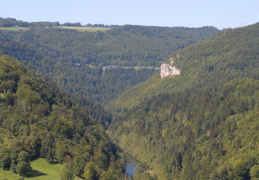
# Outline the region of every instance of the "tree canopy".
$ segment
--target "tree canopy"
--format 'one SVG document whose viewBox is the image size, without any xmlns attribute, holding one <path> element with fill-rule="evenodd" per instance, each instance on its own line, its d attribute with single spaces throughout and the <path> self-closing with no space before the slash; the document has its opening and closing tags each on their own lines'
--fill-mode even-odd
<svg viewBox="0 0 259 180">
<path fill-rule="evenodd" d="M 112 139 L 129 152 L 138 158 L 149 167 L 154 179 L 251 179 L 257 176 L 257 167 L 259 160 L 258 148 L 259 106 L 259 78 L 258 74 L 259 64 L 258 48 L 259 23 L 251 26 L 226 31 L 179 51 L 168 58 L 167 63 L 173 59 L 177 68 L 181 69 L 181 75 L 168 77 L 161 79 L 158 73 L 153 76 L 146 81 L 122 93 L 119 97 L 109 104 L 110 110 L 116 114 L 109 128 Z M 136 177 L 145 176 L 140 174 Z"/>
<path fill-rule="evenodd" d="M 31 170 L 30 159 L 43 157 L 50 163 L 56 162 L 65 164 L 65 169 L 70 164 L 75 164 L 78 169 L 76 175 L 82 177 L 84 173 L 85 163 L 90 162 L 95 165 L 98 172 L 96 176 L 100 177 L 102 173 L 112 171 L 115 179 L 119 178 L 123 172 L 122 164 L 120 163 L 119 148 L 111 142 L 103 127 L 99 125 L 81 108 L 63 92 L 61 92 L 53 82 L 44 80 L 36 74 L 28 69 L 19 61 L 7 55 L 1 54 L 0 57 L 0 127 L 2 131 L 9 139 L 10 145 L 0 144 L 0 149 L 1 153 L 0 158 L 2 163 L 1 167 L 5 169 L 7 168 L 24 176 Z"/>
</svg>

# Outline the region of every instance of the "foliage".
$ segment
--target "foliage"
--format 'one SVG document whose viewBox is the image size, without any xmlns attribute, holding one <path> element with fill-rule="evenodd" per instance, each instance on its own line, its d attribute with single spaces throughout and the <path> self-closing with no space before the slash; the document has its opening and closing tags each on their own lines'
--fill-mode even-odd
<svg viewBox="0 0 259 180">
<path fill-rule="evenodd" d="M 252 178 L 255 179 L 259 179 L 259 165 L 254 165 L 251 169 L 250 173 Z"/>
<path fill-rule="evenodd" d="M 31 167 L 29 163 L 24 161 L 19 161 L 16 167 L 16 169 L 17 173 L 21 175 L 22 176 L 26 176 L 31 169 Z"/>
<path fill-rule="evenodd" d="M 97 173 L 97 169 L 95 165 L 91 162 L 90 162 L 86 164 L 84 172 L 84 178 L 87 180 L 95 180 L 99 179 Z"/>
<path fill-rule="evenodd" d="M 0 27 L 11 27 L 16 26 L 25 27 L 29 27 L 29 23 L 28 22 L 20 21 L 15 20 L 17 19 L 11 18 L 0 18 Z"/>
<path fill-rule="evenodd" d="M 258 76 L 257 71 L 259 67 L 258 52 L 258 43 L 259 39 L 258 34 L 259 24 L 255 24 L 247 27 L 230 30 L 222 32 L 207 39 L 174 53 L 172 56 L 167 59 L 165 63 L 169 63 L 169 61 L 173 60 L 177 68 L 181 69 L 181 76 L 170 76 L 162 80 L 161 79 L 158 72 L 146 81 L 137 85 L 130 89 L 125 91 L 115 100 L 110 102 L 107 106 L 112 110 L 121 111 L 132 108 L 135 105 L 145 100 L 145 98 L 151 98 L 152 96 L 164 93 L 179 92 L 185 89 L 200 89 L 204 87 L 209 87 L 221 85 L 234 78 L 249 77 L 254 78 Z"/>
<path fill-rule="evenodd" d="M 6 132 L 12 133 L 9 139 L 10 145 L 4 144 L 0 146 L 2 167 L 18 173 L 22 176 L 28 176 L 31 169 L 30 158 L 36 158 L 43 157 L 50 163 L 56 162 L 65 163 L 75 163 L 79 169 L 75 175 L 82 176 L 85 163 L 81 162 L 92 162 L 98 169 L 99 173 L 105 172 L 112 165 L 115 174 L 122 177 L 123 168 L 119 163 L 118 147 L 113 144 L 105 132 L 104 128 L 97 124 L 94 120 L 89 117 L 87 113 L 70 99 L 66 94 L 59 91 L 55 84 L 50 81 L 45 81 L 37 75 L 23 66 L 22 63 L 7 55 L 0 54 L 0 92 L 1 96 L 0 103 L 0 127 Z"/>
<path fill-rule="evenodd" d="M 109 127 L 110 137 L 123 148 L 146 164 L 153 177 L 161 179 L 253 179 L 251 172 L 255 176 L 259 158 L 258 150 L 259 106 L 258 52 L 259 23 L 248 27 L 226 31 L 179 51 L 168 59 L 174 58 L 175 63 L 181 70 L 181 75 L 169 77 L 162 79 L 156 74 L 148 80 L 126 91 L 117 99 L 109 104 L 113 113 L 117 113 Z"/>
<path fill-rule="evenodd" d="M 213 27 L 189 28 L 174 27 L 176 28 L 133 26 L 129 25 L 123 26 L 108 26 L 100 24 L 88 24 L 87 27 L 73 27 L 82 25 L 79 23 L 65 23 L 71 28 L 113 28 L 104 32 L 80 32 L 73 30 L 63 29 L 58 22 L 35 22 L 29 23 L 30 29 L 26 32 L 0 31 L 0 51 L 11 56 L 16 58 L 36 72 L 51 79 L 62 89 L 69 93 L 75 101 L 85 108 L 89 115 L 95 119 L 100 124 L 107 128 L 111 121 L 111 115 L 102 108 L 101 104 L 105 105 L 125 90 L 135 85 L 148 79 L 155 71 L 163 60 L 174 51 L 206 38 L 220 31 Z M 19 25 L 14 23 L 21 22 L 14 19 L 6 19 L 2 18 L 0 21 L 4 22 L 3 27 L 6 22 L 11 22 L 10 26 Z M 29 109 L 30 103 L 24 102 L 23 106 Z"/>
<path fill-rule="evenodd" d="M 61 179 L 64 180 L 72 180 L 74 179 L 73 168 L 72 164 L 68 163 L 64 163 L 63 166 L 62 174 L 61 175 Z"/>
<path fill-rule="evenodd" d="M 50 77 L 63 89 L 75 95 L 80 99 L 86 97 L 101 103 L 106 103 L 115 97 L 124 90 L 145 80 L 154 73 L 154 69 L 142 68 L 137 70 L 131 69 L 134 67 L 159 67 L 161 62 L 175 51 L 206 38 L 218 32 L 216 28 L 211 27 L 193 28 L 187 28 L 177 27 L 173 28 L 163 27 L 150 27 L 125 25 L 102 32 L 78 32 L 73 30 L 63 29 L 48 29 L 42 28 L 32 29 L 26 32 L 22 32 L 0 31 L 0 37 L 4 43 L 0 43 L 0 50 L 7 54 L 16 58 L 21 61 L 34 70 L 42 74 Z M 52 62 L 50 59 L 56 59 Z"/>
<path fill-rule="evenodd" d="M 75 175 L 89 179 L 123 179 L 123 169 L 118 154 L 119 149 L 111 142 L 104 129 L 88 116 L 88 111 L 101 124 L 109 128 L 110 137 L 124 149 L 142 161 L 148 168 L 148 172 L 143 172 L 140 167 L 134 178 L 141 179 L 258 179 L 259 101 L 258 61 L 259 23 L 247 27 L 224 31 L 198 43 L 192 44 L 219 32 L 214 27 L 193 28 L 174 28 L 131 26 L 123 26 L 103 32 L 79 32 L 72 30 L 51 28 L 47 29 L 41 28 L 54 23 L 43 22 L 33 24 L 34 28 L 27 31 L 0 31 L 1 38 L 0 49 L 7 54 L 14 56 L 37 72 L 49 76 L 62 88 L 75 95 L 73 99 L 91 110 L 81 108 L 49 81 L 45 81 L 12 58 L 1 53 L 0 60 L 0 126 L 9 133 L 10 145 L 1 144 L 0 151 L 1 167 L 25 175 L 30 171 L 30 164 L 26 157 L 36 158 L 43 157 L 50 163 L 56 162 L 73 165 Z M 133 66 L 156 67 L 173 52 L 166 62 L 173 60 L 177 68 L 181 69 L 181 75 L 168 77 L 161 80 L 158 73 L 149 78 L 156 70 L 147 68 L 136 70 Z M 113 118 L 98 105 L 94 105 L 93 100 L 103 103 L 114 114 Z M 69 172 L 68 168 L 63 171 L 63 175 Z"/>
</svg>

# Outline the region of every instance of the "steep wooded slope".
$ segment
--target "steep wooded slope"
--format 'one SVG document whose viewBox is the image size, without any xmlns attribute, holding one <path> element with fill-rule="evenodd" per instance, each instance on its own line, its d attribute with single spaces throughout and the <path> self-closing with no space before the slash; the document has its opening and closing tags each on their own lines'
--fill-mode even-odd
<svg viewBox="0 0 259 180">
<path fill-rule="evenodd" d="M 27 44 L 8 39 L 0 39 L 0 51 L 4 52 L 10 56 L 15 57 L 27 66 L 36 72 L 40 74 L 46 78 L 54 79 L 58 83 L 64 88 L 64 82 L 70 81 L 69 89 L 65 89 L 65 91 L 71 93 L 69 96 L 86 109 L 87 113 L 92 117 L 100 124 L 106 127 L 110 123 L 111 119 L 110 115 L 102 108 L 100 104 L 93 100 L 88 97 L 81 97 L 83 96 L 80 92 L 77 96 L 72 94 L 73 90 L 70 89 L 77 89 L 77 88 L 81 89 L 76 77 L 84 77 L 81 81 L 86 81 L 87 86 L 92 86 L 93 81 L 97 81 L 97 77 L 93 78 L 99 72 L 98 68 L 88 69 L 87 73 L 83 72 L 76 66 L 70 68 L 60 63 L 57 63 L 52 59 L 46 56 L 41 52 L 31 46 Z"/>
<path fill-rule="evenodd" d="M 32 69 L 38 69 L 41 74 L 47 75 L 55 81 L 57 85 L 68 92 L 78 96 L 79 98 L 86 97 L 101 103 L 106 103 L 118 96 L 124 90 L 146 80 L 156 70 L 146 68 L 147 66 L 158 67 L 160 63 L 173 52 L 206 38 L 218 32 L 216 28 L 211 27 L 195 28 L 188 28 L 176 27 L 172 28 L 162 27 L 156 27 L 134 26 L 127 25 L 104 32 L 79 32 L 74 30 L 37 28 L 26 31 L 13 32 L 13 31 L 0 31 L 0 37 L 6 39 L 6 38 L 24 43 L 31 46 L 36 52 L 39 52 L 46 57 L 53 60 L 50 64 L 47 60 L 40 64 L 40 58 L 34 63 L 28 62 L 30 59 L 22 55 L 16 56 L 15 50 L 19 51 L 16 46 L 0 48 L 4 53 L 12 56 L 22 61 Z M 103 66 L 110 66 L 114 68 L 107 68 L 104 73 Z M 139 70 L 133 69 L 134 66 Z"/>
<path fill-rule="evenodd" d="M 154 179 L 245 179 L 258 178 L 259 156 L 259 80 L 258 70 L 259 66 L 259 23 L 246 27 L 226 31 L 179 51 L 167 60 L 173 58 L 177 68 L 181 69 L 181 75 L 168 77 L 163 79 L 157 74 L 150 79 L 130 89 L 121 95 L 110 107 L 115 107 L 112 112 L 119 112 L 110 126 L 111 137 L 124 149 L 146 163 Z M 136 178 L 145 176 L 145 174 L 138 174 Z"/>
<path fill-rule="evenodd" d="M 119 98 L 109 104 L 108 107 L 112 107 L 113 110 L 126 109 L 132 108 L 132 107 L 145 99 L 161 93 L 179 92 L 185 89 L 197 89 L 212 86 L 221 85 L 232 79 L 242 77 L 251 77 L 253 78 L 258 76 L 259 61 L 258 58 L 259 24 L 255 24 L 247 27 L 225 31 L 205 40 L 178 51 L 166 60 L 168 64 L 170 60 L 174 60 L 174 65 L 181 70 L 181 75 L 177 76 L 169 76 L 166 78 L 161 80 L 159 73 L 157 73 L 146 81 L 137 85 L 121 94 Z"/>
<path fill-rule="evenodd" d="M 2 37 L 5 37 L 29 44 L 36 47 L 50 57 L 63 63 L 75 63 L 97 65 L 110 65 L 133 66 L 159 66 L 161 61 L 162 61 L 172 53 L 177 50 L 199 41 L 219 32 L 216 28 L 212 27 L 193 28 L 175 27 L 161 27 L 139 26 L 126 25 L 124 26 L 104 32 L 79 32 L 75 30 L 55 29 L 47 29 L 43 28 L 37 29 L 33 29 L 26 31 L 0 31 Z"/>
<path fill-rule="evenodd" d="M 5 134 L 9 140 L 10 145 L 8 145 L 1 140 L 0 151 L 1 167 L 5 169 L 9 169 L 22 175 L 26 175 L 29 171 L 28 158 L 36 158 L 43 157 L 50 163 L 55 162 L 62 163 L 73 164 L 75 176 L 88 177 L 90 170 L 94 179 L 108 177 L 118 179 L 122 176 L 123 168 L 119 162 L 118 147 L 111 142 L 103 127 L 97 124 L 94 120 L 89 117 L 87 113 L 57 88 L 55 84 L 44 80 L 34 73 L 23 66 L 21 62 L 11 57 L 0 53 L 0 121 L 1 135 Z M 26 167 L 23 172 L 20 167 Z"/>
</svg>

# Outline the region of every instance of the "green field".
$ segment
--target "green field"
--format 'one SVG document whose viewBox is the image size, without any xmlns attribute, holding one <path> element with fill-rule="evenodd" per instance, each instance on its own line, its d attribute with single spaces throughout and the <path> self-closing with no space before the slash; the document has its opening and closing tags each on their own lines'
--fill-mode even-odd
<svg viewBox="0 0 259 180">
<path fill-rule="evenodd" d="M 23 179 L 34 180 L 56 180 L 61 179 L 62 165 L 60 164 L 49 164 L 45 159 L 41 158 L 38 159 L 31 162 L 32 170 L 28 177 L 27 177 Z M 15 174 L 13 172 L 9 171 L 3 171 L 1 168 L 0 170 L 0 180 L 6 179 L 11 180 L 13 180 L 21 178 L 21 176 L 17 175 L 16 177 Z M 74 179 L 76 180 L 80 180 L 82 178 L 75 177 Z"/>
<path fill-rule="evenodd" d="M 103 28 L 87 27 L 80 27 L 64 26 L 57 26 L 61 29 L 68 29 L 77 30 L 81 32 L 85 32 L 86 31 L 91 32 L 95 32 L 100 31 L 104 32 L 111 29 L 112 28 Z M 29 30 L 29 27 L 0 27 L 0 30 L 9 30 L 14 31 L 25 30 Z"/>
<path fill-rule="evenodd" d="M 9 30 L 16 31 L 25 30 L 29 30 L 29 28 L 27 27 L 0 27 L 0 30 Z"/>
<path fill-rule="evenodd" d="M 16 177 L 15 174 L 13 172 L 9 171 L 4 171 L 1 167 L 0 172 L 0 180 L 5 180 L 3 179 L 12 180 L 17 180 L 21 178 L 21 176 L 17 175 Z"/>
<path fill-rule="evenodd" d="M 109 30 L 112 28 L 102 28 L 88 27 L 79 27 L 65 26 L 60 26 L 61 29 L 70 29 L 77 30 L 81 32 L 87 31 L 90 32 L 94 32 L 99 31 L 106 32 L 104 31 Z"/>
</svg>

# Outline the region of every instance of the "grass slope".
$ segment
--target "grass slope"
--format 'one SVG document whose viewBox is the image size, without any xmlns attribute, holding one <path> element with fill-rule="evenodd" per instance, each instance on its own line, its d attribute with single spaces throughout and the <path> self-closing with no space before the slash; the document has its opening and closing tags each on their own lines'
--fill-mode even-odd
<svg viewBox="0 0 259 180">
<path fill-rule="evenodd" d="M 0 27 L 0 30 L 4 30 L 15 31 L 24 30 L 22 31 L 29 30 L 29 28 L 25 27 Z"/>
<path fill-rule="evenodd" d="M 112 28 L 103 28 L 87 27 L 80 27 L 64 26 L 58 26 L 57 28 L 65 29 L 69 29 L 76 30 L 80 32 L 86 32 L 84 31 L 91 32 L 95 32 L 99 31 L 104 32 L 111 29 Z M 28 27 L 0 27 L 0 30 L 16 31 L 20 31 L 21 30 L 25 31 L 31 29 Z"/>
<path fill-rule="evenodd" d="M 21 178 L 21 176 L 17 175 L 16 177 L 15 174 L 13 172 L 9 171 L 4 171 L 1 167 L 0 172 L 0 180 L 6 179 L 9 180 L 13 180 L 17 179 L 17 180 Z"/>
<path fill-rule="evenodd" d="M 61 26 L 62 29 L 70 29 L 77 30 L 81 32 L 87 31 L 90 32 L 95 32 L 99 31 L 106 32 L 104 31 L 109 30 L 112 28 L 102 28 L 88 27 L 79 27 L 65 26 Z"/>
<path fill-rule="evenodd" d="M 61 177 L 62 169 L 62 165 L 60 164 L 49 164 L 45 159 L 41 158 L 38 159 L 31 162 L 32 170 L 29 176 L 23 179 L 43 180 L 49 180 L 60 179 Z M 0 180 L 5 179 L 11 180 L 16 179 L 22 178 L 22 177 L 18 175 L 16 177 L 15 174 L 13 172 L 9 171 L 5 171 L 1 169 L 0 170 Z M 80 180 L 82 178 L 75 177 L 74 179 L 76 180 Z"/>
<path fill-rule="evenodd" d="M 31 177 L 27 179 L 43 180 L 47 180 L 60 179 L 62 171 L 62 165 L 60 164 L 50 164 L 44 159 L 42 158 L 40 158 L 31 162 L 32 170 L 33 168 L 32 173 L 33 173 Z M 75 179 L 82 179 L 77 177 L 76 177 Z"/>
</svg>

